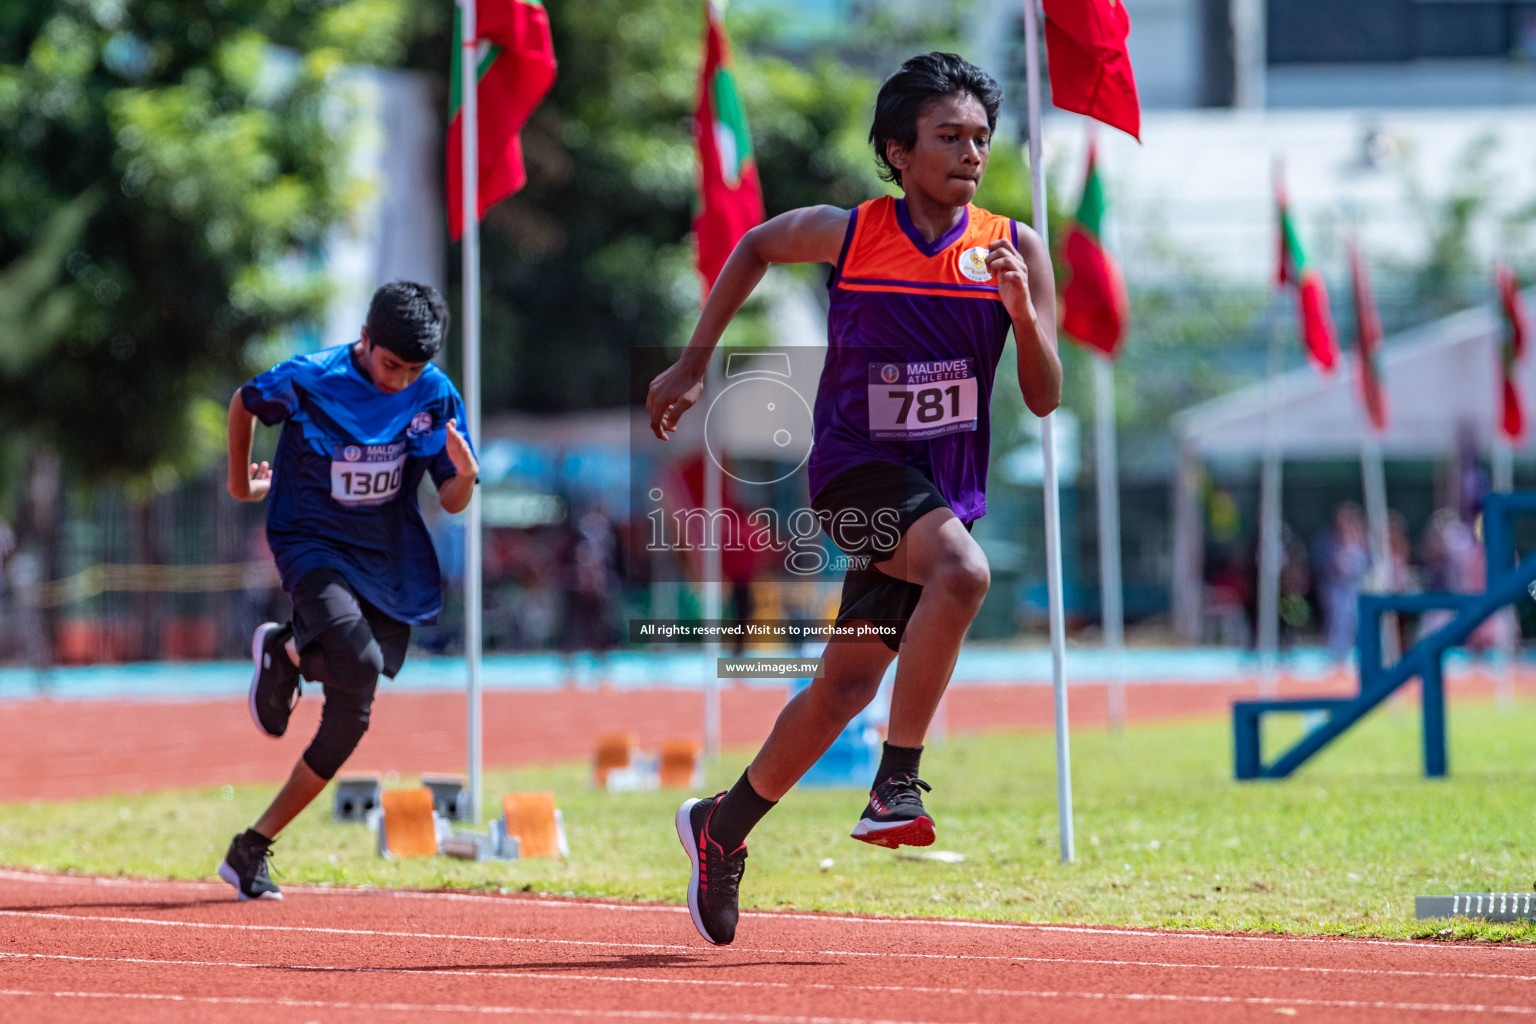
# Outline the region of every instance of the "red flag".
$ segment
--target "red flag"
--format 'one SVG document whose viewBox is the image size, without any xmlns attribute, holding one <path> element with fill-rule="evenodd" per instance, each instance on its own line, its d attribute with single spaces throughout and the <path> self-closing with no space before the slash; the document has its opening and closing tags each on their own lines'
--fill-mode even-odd
<svg viewBox="0 0 1536 1024">
<path fill-rule="evenodd" d="M 763 220 L 763 200 L 745 110 L 735 83 L 730 50 L 715 3 L 705 0 L 706 27 L 695 120 L 695 136 L 699 165 L 699 202 L 694 224 L 697 268 L 704 280 L 706 296 L 712 287 L 731 252 L 745 233 Z"/>
<path fill-rule="evenodd" d="M 1356 321 L 1359 384 L 1363 403 L 1372 427 L 1378 434 L 1387 430 L 1388 416 L 1381 369 L 1380 348 L 1383 334 L 1366 269 L 1355 241 L 1351 238 L 1349 251 Z"/>
<path fill-rule="evenodd" d="M 1064 257 L 1069 269 L 1061 295 L 1061 326 L 1063 333 L 1114 358 L 1124 337 L 1128 318 L 1128 298 L 1119 267 L 1103 243 L 1102 228 L 1107 205 L 1101 180 L 1096 167 L 1096 145 L 1090 141 L 1084 188 L 1077 212 L 1067 231 L 1064 246 Z"/>
<path fill-rule="evenodd" d="M 1525 434 L 1526 420 L 1518 380 L 1518 364 L 1523 358 L 1530 329 L 1530 323 L 1513 269 L 1501 264 L 1496 271 L 1497 287 L 1504 329 L 1500 353 L 1501 399 L 1502 410 L 1500 428 L 1505 437 L 1512 441 L 1520 441 Z"/>
<path fill-rule="evenodd" d="M 1046 45 L 1052 104 L 1062 109 L 1083 114 L 1125 131 L 1139 141 L 1140 113 L 1135 82 L 1126 42 L 1130 29 L 1130 19 L 1121 0 L 1044 0 Z"/>
<path fill-rule="evenodd" d="M 478 216 L 483 217 L 488 208 L 523 187 L 526 181 L 519 132 L 555 80 L 556 67 L 548 16 L 540 0 L 476 0 L 476 30 L 481 43 L 478 58 Z M 450 120 L 447 142 L 447 208 L 450 236 L 457 240 L 463 233 L 461 78 L 461 27 L 456 9 L 450 93 Z"/>
<path fill-rule="evenodd" d="M 1281 176 L 1277 168 L 1275 177 L 1276 199 L 1279 228 L 1279 244 L 1277 282 L 1281 287 L 1295 286 L 1297 294 L 1299 330 L 1308 356 L 1321 373 L 1330 374 L 1338 362 L 1338 347 L 1325 286 L 1319 272 L 1309 265 L 1291 217 Z"/>
</svg>

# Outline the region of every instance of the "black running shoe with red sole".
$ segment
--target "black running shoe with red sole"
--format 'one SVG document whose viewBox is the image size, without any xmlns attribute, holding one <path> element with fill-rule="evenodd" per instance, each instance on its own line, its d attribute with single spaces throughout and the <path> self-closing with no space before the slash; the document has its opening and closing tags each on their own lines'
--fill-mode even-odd
<svg viewBox="0 0 1536 1024">
<path fill-rule="evenodd" d="M 675 819 L 677 835 L 690 859 L 692 870 L 688 892 L 688 906 L 693 923 L 701 936 L 713 945 L 728 945 L 733 941 L 738 918 L 739 885 L 744 872 L 747 848 L 744 842 L 729 854 L 709 836 L 709 821 L 720 799 L 725 795 L 723 791 L 710 798 L 686 800 L 679 809 Z"/>
<path fill-rule="evenodd" d="M 932 787 L 914 775 L 898 774 L 881 781 L 871 792 L 869 802 L 850 837 L 870 844 L 892 849 L 902 846 L 929 846 L 935 842 L 934 820 L 927 814 L 922 802 L 920 791 L 930 791 Z"/>
</svg>

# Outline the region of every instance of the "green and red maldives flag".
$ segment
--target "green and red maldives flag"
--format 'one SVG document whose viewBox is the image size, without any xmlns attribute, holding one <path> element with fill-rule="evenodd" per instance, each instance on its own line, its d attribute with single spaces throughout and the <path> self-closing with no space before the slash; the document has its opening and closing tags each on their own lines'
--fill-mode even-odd
<svg viewBox="0 0 1536 1024">
<path fill-rule="evenodd" d="M 695 118 L 695 140 L 698 154 L 699 198 L 694 224 L 697 268 L 704 281 L 705 295 L 712 288 L 729 255 L 744 234 L 764 219 L 762 194 L 744 108 L 734 79 L 730 49 L 715 0 L 705 0 L 706 28 Z"/>
<path fill-rule="evenodd" d="M 1279 232 L 1277 282 L 1281 287 L 1292 286 L 1296 289 L 1299 331 L 1307 354 L 1317 369 L 1326 374 L 1333 372 L 1338 360 L 1338 349 L 1335 330 L 1329 307 L 1326 289 L 1320 273 L 1308 263 L 1288 207 L 1287 197 L 1278 168 L 1275 179 Z"/>
<path fill-rule="evenodd" d="M 488 208 L 524 186 L 526 179 L 519 131 L 555 81 L 556 65 L 548 16 L 539 0 L 471 0 L 476 3 L 476 29 L 480 45 L 478 53 L 478 217 L 483 217 Z M 458 239 L 463 231 L 461 80 L 461 22 L 456 8 L 450 94 L 450 120 L 447 142 L 447 210 L 451 238 Z"/>
<path fill-rule="evenodd" d="M 1517 377 L 1519 360 L 1523 359 L 1530 330 L 1529 320 L 1514 271 L 1506 265 L 1500 265 L 1496 272 L 1498 295 L 1504 329 L 1500 352 L 1501 402 L 1502 406 L 1500 428 L 1504 436 L 1511 441 L 1519 441 L 1525 436 L 1526 418 Z"/>
<path fill-rule="evenodd" d="M 1131 23 L 1122 0 L 1043 0 L 1046 21 L 1045 36 L 1052 103 L 1059 108 L 1085 115 L 1122 130 L 1139 140 L 1140 118 L 1138 95 L 1126 43 Z"/>
<path fill-rule="evenodd" d="M 1349 244 L 1349 254 L 1355 311 L 1358 354 L 1358 371 L 1362 402 L 1373 430 L 1379 433 L 1385 432 L 1388 425 L 1388 412 L 1383 386 L 1380 352 L 1383 333 L 1364 262 L 1360 255 L 1357 242 L 1352 238 Z"/>
<path fill-rule="evenodd" d="M 1119 266 L 1104 244 L 1102 232 L 1106 209 L 1105 193 L 1096 162 L 1096 144 L 1090 140 L 1084 188 L 1077 212 L 1066 233 L 1063 254 L 1070 271 L 1062 290 L 1060 319 L 1062 332 L 1114 359 L 1125 335 L 1128 318 L 1128 298 Z"/>
</svg>

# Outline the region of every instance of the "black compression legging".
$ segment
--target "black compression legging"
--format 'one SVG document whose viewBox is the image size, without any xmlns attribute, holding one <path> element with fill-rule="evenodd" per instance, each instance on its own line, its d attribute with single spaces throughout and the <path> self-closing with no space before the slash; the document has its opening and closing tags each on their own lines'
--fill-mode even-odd
<svg viewBox="0 0 1536 1024">
<path fill-rule="evenodd" d="M 360 618 L 330 627 L 300 653 L 300 668 L 304 678 L 323 683 L 325 699 L 318 731 L 303 755 L 304 762 L 322 779 L 331 779 L 353 752 L 367 730 L 379 676 L 384 668 L 384 655 L 367 621 Z"/>
</svg>

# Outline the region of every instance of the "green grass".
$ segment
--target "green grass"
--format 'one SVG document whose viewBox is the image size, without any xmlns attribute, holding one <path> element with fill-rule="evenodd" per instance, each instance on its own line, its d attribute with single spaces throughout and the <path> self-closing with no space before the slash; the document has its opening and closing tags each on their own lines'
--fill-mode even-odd
<svg viewBox="0 0 1536 1024">
<path fill-rule="evenodd" d="M 1381 710 L 1288 781 L 1239 784 L 1231 780 L 1230 724 L 1224 719 L 1133 727 L 1117 738 L 1089 731 L 1072 736 L 1078 862 L 1058 864 L 1053 745 L 1050 734 L 964 736 L 930 748 L 923 766 L 939 828 L 938 847 L 967 855 L 960 865 L 904 859 L 846 838 L 864 798 L 851 791 L 794 791 L 754 834 L 742 898 L 748 907 L 1293 933 L 1536 941 L 1533 926 L 1414 921 L 1413 895 L 1485 890 L 1522 891 L 1533 884 L 1530 834 L 1536 704 L 1523 703 L 1503 715 L 1484 702 L 1451 708 L 1451 778 L 1433 781 L 1421 777 L 1417 708 Z M 569 860 L 470 864 L 446 858 L 392 863 L 379 858 L 366 828 L 331 824 L 329 792 L 288 829 L 277 848 L 279 881 L 393 886 L 498 888 L 680 902 L 686 863 L 671 829 L 677 794 L 607 794 L 591 790 L 585 765 L 489 773 L 486 793 L 552 788 L 564 810 L 572 854 Z M 254 819 L 274 790 L 245 786 L 51 804 L 0 804 L 0 865 L 132 876 L 210 878 L 230 836 Z M 738 774 L 749 752 L 735 751 L 710 773 L 711 789 L 726 785 Z"/>
</svg>

